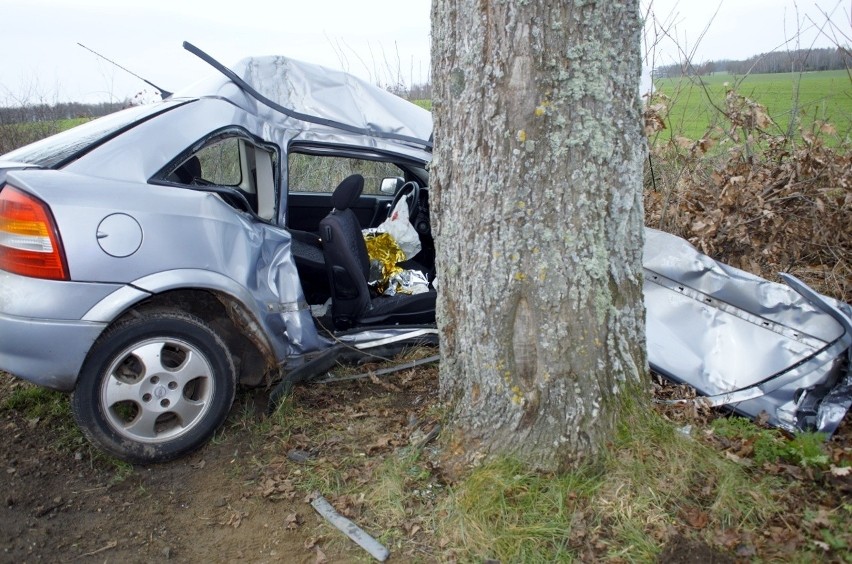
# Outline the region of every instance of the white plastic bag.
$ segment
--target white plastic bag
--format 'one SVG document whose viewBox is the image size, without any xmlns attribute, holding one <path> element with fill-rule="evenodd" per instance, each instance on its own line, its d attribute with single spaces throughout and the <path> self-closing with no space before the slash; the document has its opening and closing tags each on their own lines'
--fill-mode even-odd
<svg viewBox="0 0 852 564">
<path fill-rule="evenodd" d="M 406 260 L 413 258 L 421 249 L 421 245 L 419 235 L 412 225 L 409 219 L 409 214 L 408 199 L 412 195 L 408 195 L 400 199 L 390 215 L 376 230 L 379 232 L 386 232 L 392 236 L 405 255 Z"/>
</svg>

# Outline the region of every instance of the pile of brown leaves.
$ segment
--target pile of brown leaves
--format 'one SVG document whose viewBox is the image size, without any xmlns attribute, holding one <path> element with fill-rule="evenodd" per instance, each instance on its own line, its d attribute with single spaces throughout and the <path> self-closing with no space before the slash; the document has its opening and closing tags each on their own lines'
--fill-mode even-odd
<svg viewBox="0 0 852 564">
<path fill-rule="evenodd" d="M 772 122 L 762 105 L 729 91 L 723 115 L 724 127 L 714 126 L 698 141 L 675 136 L 670 142 L 653 142 L 653 135 L 665 127 L 666 98 L 658 95 L 646 109 L 646 131 L 651 139 L 651 165 L 647 171 L 645 197 L 646 224 L 684 237 L 703 252 L 718 260 L 768 279 L 775 279 L 777 272 L 788 272 L 800 278 L 820 292 L 847 302 L 852 301 L 852 229 L 849 224 L 852 208 L 852 152 L 848 146 L 830 147 L 824 141 L 835 133 L 829 124 L 818 124 L 794 138 L 770 135 L 767 131 Z"/>
</svg>

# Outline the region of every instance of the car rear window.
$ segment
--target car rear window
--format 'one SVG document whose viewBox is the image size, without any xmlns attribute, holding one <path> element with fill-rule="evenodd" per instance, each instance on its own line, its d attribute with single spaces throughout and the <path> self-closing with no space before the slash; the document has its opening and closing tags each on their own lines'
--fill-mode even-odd
<svg viewBox="0 0 852 564">
<path fill-rule="evenodd" d="M 141 122 L 183 104 L 187 100 L 179 100 L 129 108 L 97 119 L 25 146 L 0 156 L 4 160 L 32 164 L 47 168 L 59 167 L 83 155 L 89 150 Z"/>
</svg>

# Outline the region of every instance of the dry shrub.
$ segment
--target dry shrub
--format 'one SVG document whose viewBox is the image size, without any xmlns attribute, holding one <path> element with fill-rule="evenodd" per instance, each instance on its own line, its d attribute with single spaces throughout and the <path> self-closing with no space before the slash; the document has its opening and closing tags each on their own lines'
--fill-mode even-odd
<svg viewBox="0 0 852 564">
<path fill-rule="evenodd" d="M 720 122 L 726 127 L 715 126 L 697 141 L 675 136 L 663 142 L 653 136 L 665 127 L 668 99 L 657 95 L 646 106 L 646 131 L 649 135 L 651 152 L 645 185 L 646 224 L 684 237 L 703 252 L 718 260 L 775 281 L 777 272 L 788 272 L 802 279 L 820 292 L 848 302 L 852 301 L 852 228 L 850 224 L 852 205 L 852 152 L 848 145 L 828 147 L 824 141 L 835 133 L 830 124 L 818 123 L 795 138 L 772 136 L 765 131 L 772 123 L 763 106 L 729 90 Z"/>
</svg>

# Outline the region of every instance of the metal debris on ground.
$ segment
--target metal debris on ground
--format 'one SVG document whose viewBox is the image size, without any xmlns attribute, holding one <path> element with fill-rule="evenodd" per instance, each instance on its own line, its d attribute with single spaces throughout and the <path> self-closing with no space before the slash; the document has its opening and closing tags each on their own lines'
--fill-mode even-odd
<svg viewBox="0 0 852 564">
<path fill-rule="evenodd" d="M 440 355 L 434 355 L 421 359 L 405 362 L 395 366 L 383 369 L 348 376 L 334 377 L 328 374 L 325 378 L 314 380 L 314 383 L 332 383 L 362 379 L 377 376 L 382 376 L 413 368 L 426 364 L 440 361 Z"/>
<path fill-rule="evenodd" d="M 311 504 L 320 515 L 364 549 L 377 560 L 381 562 L 385 561 L 389 555 L 388 549 L 382 545 L 353 522 L 339 514 L 323 496 L 316 491 L 312 496 Z"/>
</svg>

